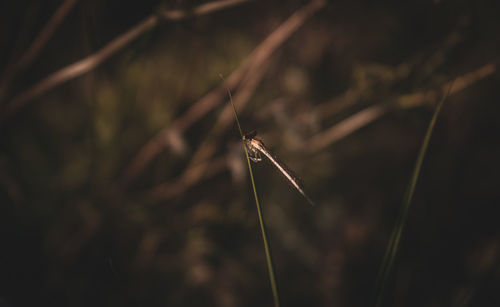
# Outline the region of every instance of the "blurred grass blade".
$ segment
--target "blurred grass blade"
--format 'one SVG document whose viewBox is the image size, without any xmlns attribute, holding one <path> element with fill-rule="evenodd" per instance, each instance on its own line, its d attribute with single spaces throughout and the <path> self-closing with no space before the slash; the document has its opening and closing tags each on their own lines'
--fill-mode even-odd
<svg viewBox="0 0 500 307">
<path fill-rule="evenodd" d="M 441 109 L 453 86 L 453 82 L 452 82 L 446 93 L 436 107 L 426 132 L 413 172 L 409 185 L 405 194 L 402 207 L 399 214 L 387 248 L 377 277 L 375 287 L 374 306 L 380 306 L 387 281 L 397 254 L 403 230 L 407 220 L 407 216 L 421 169 L 422 165 L 432 134 L 436 121 Z"/>
<path fill-rule="evenodd" d="M 245 144 L 244 136 L 237 114 L 235 106 L 232 99 L 229 89 L 227 90 L 229 97 L 229 99 L 233 109 L 236 121 L 244 148 L 249 171 L 252 186 L 254 195 L 255 202 L 257 210 L 261 233 L 262 235 L 266 258 L 269 276 L 273 297 L 275 307 L 280 307 L 279 298 L 279 294 L 276 281 L 274 267 L 272 259 L 272 255 L 270 245 L 265 226 L 262 210 L 257 193 L 252 169 L 248 152 L 247 148 Z"/>
</svg>

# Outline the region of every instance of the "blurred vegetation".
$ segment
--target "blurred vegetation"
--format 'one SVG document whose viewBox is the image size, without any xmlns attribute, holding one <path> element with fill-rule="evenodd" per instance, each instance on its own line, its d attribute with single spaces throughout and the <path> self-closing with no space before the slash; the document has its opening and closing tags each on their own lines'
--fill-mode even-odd
<svg viewBox="0 0 500 307">
<path fill-rule="evenodd" d="M 201 1 L 21 1 L 1 2 L 0 63 L 0 306 L 273 306 L 261 237 L 239 136 L 225 96 L 226 86 L 232 90 L 244 130 L 256 129 L 267 145 L 301 176 L 317 206 L 312 209 L 267 162 L 253 165 L 257 186 L 266 219 L 283 306 L 369 306 L 378 271 L 432 113 L 450 80 L 456 80 L 434 129 L 399 250 L 385 293 L 382 306 L 500 306 L 500 274 L 499 179 L 500 167 L 498 66 L 500 21 L 496 1 L 332 1 L 324 5 L 319 1 L 254 1 L 239 3 L 214 11 L 198 14 Z M 27 100 L 18 108 L 12 108 L 23 94 L 51 74 L 93 54 L 149 17 L 160 21 L 88 71 Z M 69 9 L 31 60 L 20 61 L 64 2 Z M 286 34 L 281 27 L 293 14 L 296 27 Z M 256 49 L 263 50 L 260 62 L 251 62 Z M 214 97 L 210 106 L 202 108 L 203 97 Z M 172 12 L 186 12 L 179 21 Z M 265 43 L 271 36 L 277 44 Z"/>
</svg>

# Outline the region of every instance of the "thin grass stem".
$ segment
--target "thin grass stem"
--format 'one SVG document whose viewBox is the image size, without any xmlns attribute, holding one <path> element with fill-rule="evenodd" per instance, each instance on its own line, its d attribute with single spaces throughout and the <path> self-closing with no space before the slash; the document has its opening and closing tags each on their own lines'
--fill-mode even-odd
<svg viewBox="0 0 500 307">
<path fill-rule="evenodd" d="M 248 152 L 244 139 L 244 135 L 238 118 L 236 109 L 234 104 L 232 98 L 230 91 L 228 90 L 229 99 L 233 109 L 236 121 L 244 148 L 249 171 L 253 192 L 258 215 L 259 222 L 265 251 L 267 265 L 271 287 L 273 296 L 274 306 L 279 307 L 280 305 L 279 298 L 279 294 L 276 281 L 274 267 L 272 259 L 272 254 L 263 216 L 262 210 L 258 196 L 255 183 L 252 169 Z"/>
</svg>

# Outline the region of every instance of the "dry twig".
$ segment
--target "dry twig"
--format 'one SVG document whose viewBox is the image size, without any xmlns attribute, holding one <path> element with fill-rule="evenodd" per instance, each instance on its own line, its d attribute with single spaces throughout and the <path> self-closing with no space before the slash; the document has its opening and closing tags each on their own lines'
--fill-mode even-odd
<svg viewBox="0 0 500 307">
<path fill-rule="evenodd" d="M 363 110 L 345 119 L 313 137 L 307 147 L 310 148 L 310 152 L 316 152 L 334 143 L 348 135 L 373 122 L 388 112 L 388 108 L 382 105 L 374 105 Z M 429 102 L 434 102 L 438 99 L 438 95 L 450 87 L 451 82 L 447 82 L 438 90 L 432 90 L 421 92 L 417 92 L 410 94 L 400 96 L 396 101 L 396 106 L 405 108 L 421 106 Z M 453 88 L 449 95 L 455 94 L 465 89 L 475 83 L 493 74 L 496 70 L 495 64 L 490 63 L 476 70 L 456 78 L 453 84 Z"/>
<path fill-rule="evenodd" d="M 163 20 L 177 21 L 192 16 L 198 16 L 210 13 L 238 4 L 250 1 L 248 0 L 222 0 L 201 5 L 189 12 L 185 12 L 176 10 L 157 13 L 150 16 L 123 34 L 113 40 L 101 49 L 93 54 L 61 69 L 51 74 L 22 93 L 12 99 L 8 104 L 5 111 L 1 117 L 0 122 L 10 116 L 27 103 L 54 88 L 66 82 L 82 75 L 92 70 L 118 51 L 133 41 L 141 35 L 155 27 Z"/>
<path fill-rule="evenodd" d="M 21 57 L 18 62 L 11 66 L 11 68 L 6 70 L 0 82 L 0 105 L 2 104 L 5 93 L 16 75 L 25 70 L 36 58 L 41 50 L 61 23 L 79 0 L 65 0 L 59 7 L 46 24 L 32 43 Z"/>
</svg>

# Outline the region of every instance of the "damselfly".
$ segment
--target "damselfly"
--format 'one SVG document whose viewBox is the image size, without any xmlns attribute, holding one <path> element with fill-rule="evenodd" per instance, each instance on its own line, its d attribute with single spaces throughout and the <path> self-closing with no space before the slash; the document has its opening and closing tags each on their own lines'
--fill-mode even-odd
<svg viewBox="0 0 500 307">
<path fill-rule="evenodd" d="M 262 160 L 261 154 L 265 155 L 271 162 L 284 176 L 299 193 L 303 195 L 306 200 L 312 205 L 315 203 L 305 194 L 303 185 L 301 181 L 297 176 L 293 175 L 293 172 L 282 162 L 265 146 L 263 142 L 255 137 L 257 133 L 255 130 L 251 132 L 246 134 L 244 137 L 245 144 L 248 150 L 250 159 L 255 162 L 258 162 Z"/>
</svg>

